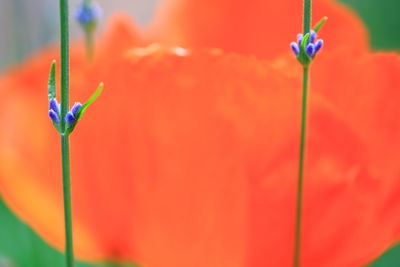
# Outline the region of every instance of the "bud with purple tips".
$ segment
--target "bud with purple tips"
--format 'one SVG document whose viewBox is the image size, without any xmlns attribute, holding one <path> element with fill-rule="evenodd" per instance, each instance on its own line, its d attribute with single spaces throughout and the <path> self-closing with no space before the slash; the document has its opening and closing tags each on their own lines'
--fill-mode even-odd
<svg viewBox="0 0 400 267">
<path fill-rule="evenodd" d="M 78 6 L 75 12 L 75 18 L 86 31 L 92 31 L 96 26 L 103 13 L 103 12 L 100 6 L 97 2 L 93 1 L 82 0 L 80 4 Z"/>
<path fill-rule="evenodd" d="M 57 125 L 60 123 L 60 119 L 59 116 L 54 110 L 50 109 L 48 113 L 51 120 L 52 120 L 53 124 Z"/>
<path fill-rule="evenodd" d="M 315 31 L 313 30 L 311 30 L 310 33 L 310 38 L 309 39 L 310 43 L 315 43 L 316 37 L 317 35 Z"/>
<path fill-rule="evenodd" d="M 52 110 L 57 114 L 61 113 L 60 112 L 60 105 L 56 99 L 55 98 L 51 98 L 49 102 L 49 106 L 50 110 Z"/>
<path fill-rule="evenodd" d="M 49 110 L 48 112 L 49 116 L 53 123 L 56 128 L 59 129 L 60 125 L 60 105 L 56 99 L 57 98 L 51 98 L 49 101 Z"/>
<path fill-rule="evenodd" d="M 56 129 L 61 135 L 66 136 L 70 134 L 74 129 L 78 122 L 82 117 L 85 111 L 92 102 L 95 101 L 100 94 L 103 88 L 103 83 L 100 83 L 99 87 L 91 97 L 83 105 L 79 102 L 75 102 L 71 109 L 63 117 L 61 114 L 61 109 L 59 104 L 56 98 L 56 63 L 57 62 L 53 61 L 51 67 L 48 83 L 48 93 L 49 109 L 48 114 L 53 124 Z"/>
<path fill-rule="evenodd" d="M 323 40 L 321 39 L 319 39 L 315 44 L 315 52 L 317 52 L 322 48 L 323 44 Z"/>
<path fill-rule="evenodd" d="M 312 58 L 313 57 L 314 57 L 316 52 L 315 45 L 313 43 L 309 43 L 306 48 L 306 52 L 308 56 Z"/>
<path fill-rule="evenodd" d="M 317 39 L 317 33 L 327 19 L 325 16 L 316 26 L 314 30 L 310 30 L 310 32 L 303 34 L 297 34 L 297 42 L 292 42 L 290 45 L 293 52 L 300 63 L 305 67 L 309 65 L 316 55 L 321 49 L 324 43 L 322 39 Z"/>
<path fill-rule="evenodd" d="M 305 45 L 305 51 L 307 55 L 311 58 L 315 56 L 318 51 L 322 48 L 323 44 L 323 40 L 321 39 L 316 40 L 317 36 L 316 32 L 313 30 L 309 31 L 311 32 L 303 36 L 303 34 L 298 34 L 298 39 L 297 43 L 295 42 L 290 43 L 292 50 L 296 56 L 297 57 L 299 56 L 302 49 L 302 46 Z M 303 40 L 305 40 L 304 44 L 303 45 Z M 304 38 L 307 37 L 307 39 Z"/>
<path fill-rule="evenodd" d="M 75 118 L 74 114 L 70 111 L 66 114 L 65 119 L 65 121 L 67 125 L 67 127 L 73 125 L 75 122 Z"/>
<path fill-rule="evenodd" d="M 300 49 L 299 46 L 296 42 L 292 42 L 290 45 L 292 49 L 292 50 L 297 57 L 300 53 Z"/>
<path fill-rule="evenodd" d="M 303 39 L 304 35 L 302 34 L 298 34 L 297 37 L 297 43 L 299 47 L 300 47 L 302 39 Z"/>
<path fill-rule="evenodd" d="M 102 16 L 103 12 L 100 6 L 96 1 L 92 0 L 80 0 L 81 2 L 77 7 L 75 11 L 75 18 L 82 28 L 85 34 L 86 48 L 87 56 L 89 61 L 92 61 L 94 53 L 94 32 L 99 21 Z"/>
<path fill-rule="evenodd" d="M 76 116 L 80 109 L 81 109 L 82 105 L 80 102 L 75 102 L 75 103 L 71 109 L 72 114 L 75 116 Z"/>
<path fill-rule="evenodd" d="M 68 133 L 72 132 L 76 125 L 78 121 L 79 115 L 79 113 L 82 107 L 82 104 L 78 102 L 76 102 L 71 109 L 66 115 L 65 118 L 66 128 L 66 132 Z"/>
</svg>

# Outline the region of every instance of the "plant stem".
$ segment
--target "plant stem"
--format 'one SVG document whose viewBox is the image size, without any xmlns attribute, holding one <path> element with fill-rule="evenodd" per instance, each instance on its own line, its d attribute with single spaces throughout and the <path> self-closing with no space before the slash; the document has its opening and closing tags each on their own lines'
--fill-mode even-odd
<svg viewBox="0 0 400 267">
<path fill-rule="evenodd" d="M 62 149 L 63 183 L 64 206 L 65 228 L 66 244 L 65 248 L 66 260 L 66 267 L 74 267 L 73 239 L 72 230 L 71 193 L 70 178 L 70 170 L 69 147 L 69 137 L 64 135 L 61 138 Z"/>
<path fill-rule="evenodd" d="M 303 184 L 303 178 L 304 160 L 306 137 L 307 111 L 308 89 L 309 71 L 309 67 L 303 67 L 303 86 L 302 109 L 301 120 L 300 143 L 299 155 L 298 176 L 297 192 L 296 213 L 295 238 L 294 257 L 294 267 L 300 267 L 300 259 L 301 237 L 301 226 L 302 218 Z"/>
<path fill-rule="evenodd" d="M 300 267 L 301 243 L 301 235 L 302 215 L 303 193 L 303 182 L 304 166 L 304 162 L 306 139 L 307 113 L 308 88 L 309 80 L 309 67 L 305 66 L 303 69 L 303 77 L 302 100 L 301 125 L 300 136 L 299 161 L 298 169 L 297 194 L 295 228 L 294 260 L 293 267 Z M 310 32 L 311 24 L 312 2 L 311 0 L 304 0 L 303 19 L 303 34 Z"/>
<path fill-rule="evenodd" d="M 299 158 L 298 173 L 297 196 L 296 209 L 294 251 L 294 258 L 293 267 L 300 267 L 301 245 L 301 235 L 302 215 L 303 193 L 303 185 L 304 163 L 306 140 L 307 112 L 308 93 L 309 77 L 309 66 L 303 66 L 303 77 L 302 100 L 301 125 L 300 136 Z M 304 0 L 303 19 L 303 34 L 310 32 L 311 24 L 312 4 L 312 0 Z"/>
<path fill-rule="evenodd" d="M 309 32 L 311 27 L 311 23 L 312 5 L 312 0 L 304 0 L 303 17 L 303 33 L 305 34 Z"/>
<path fill-rule="evenodd" d="M 59 4 L 60 6 L 60 21 L 61 43 L 61 130 L 64 134 L 66 126 L 65 116 L 69 108 L 69 41 L 68 0 L 60 0 Z M 72 223 L 71 200 L 70 170 L 69 147 L 69 135 L 62 135 L 61 138 L 62 168 L 63 184 L 64 208 L 65 228 L 66 243 L 65 247 L 66 261 L 66 267 L 74 267 L 73 239 L 72 234 Z"/>
</svg>

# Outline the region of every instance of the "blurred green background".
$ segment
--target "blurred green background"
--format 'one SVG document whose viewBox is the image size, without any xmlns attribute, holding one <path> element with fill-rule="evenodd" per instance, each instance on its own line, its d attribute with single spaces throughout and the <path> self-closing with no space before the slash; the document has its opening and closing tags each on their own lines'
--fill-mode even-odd
<svg viewBox="0 0 400 267">
<path fill-rule="evenodd" d="M 24 58 L 39 48 L 55 41 L 57 37 L 57 27 L 56 11 L 58 1 L 50 0 L 0 0 L 0 71 Z M 0 199 L 0 267 L 29 267 L 64 266 L 64 259 L 62 254 L 50 247 L 42 240 L 26 225 L 13 215 Z M 360 16 L 368 27 L 371 38 L 371 47 L 375 50 L 391 50 L 400 51 L 400 0 L 340 0 L 353 8 Z M 122 7 L 136 18 L 139 24 L 144 25 L 151 19 L 153 8 L 158 0 L 116 0 L 112 1 L 100 0 L 105 9 L 105 16 Z M 389 250 L 369 267 L 400 267 L 400 244 Z M 78 267 L 100 266 L 104 267 L 121 266 L 134 266 L 132 265 L 120 265 L 110 264 L 96 265 L 84 263 L 78 263 Z M 72 35 L 79 35 L 77 25 L 72 25 Z M 71 0 L 71 6 L 76 5 L 77 0 Z M 36 16 L 28 15 L 29 14 L 36 14 Z"/>
</svg>

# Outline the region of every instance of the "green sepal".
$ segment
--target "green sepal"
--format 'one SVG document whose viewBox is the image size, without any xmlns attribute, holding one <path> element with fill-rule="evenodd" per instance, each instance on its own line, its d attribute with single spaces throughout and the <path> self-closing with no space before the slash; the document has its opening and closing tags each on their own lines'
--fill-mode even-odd
<svg viewBox="0 0 400 267">
<path fill-rule="evenodd" d="M 53 125 L 57 131 L 61 134 L 62 134 L 61 130 L 61 126 L 60 123 L 57 124 L 53 122 Z"/>
<path fill-rule="evenodd" d="M 52 63 L 49 76 L 48 83 L 48 99 L 56 98 L 56 76 L 55 78 L 56 72 L 56 62 L 57 61 L 53 60 Z"/>
<path fill-rule="evenodd" d="M 310 37 L 310 33 L 306 33 L 308 34 L 305 34 L 300 45 L 300 52 L 298 57 L 297 58 L 300 63 L 305 67 L 309 66 L 312 60 L 313 59 L 309 57 L 306 52 L 306 47 L 308 43 L 308 41 Z"/>
<path fill-rule="evenodd" d="M 325 23 L 327 21 L 328 17 L 326 16 L 324 17 L 314 26 L 313 30 L 317 33 L 318 33 L 318 32 Z"/>
<path fill-rule="evenodd" d="M 76 121 L 72 124 L 70 124 L 66 123 L 65 126 L 65 131 L 63 135 L 66 136 L 67 136 L 74 130 L 77 123 L 77 120 L 74 120 Z M 65 118 L 64 119 L 65 121 Z"/>
<path fill-rule="evenodd" d="M 103 89 L 103 83 L 100 83 L 97 89 L 94 94 L 90 97 L 88 101 L 83 104 L 81 108 L 78 112 L 77 115 L 77 120 L 75 121 L 79 121 L 82 117 L 84 113 L 91 103 L 95 101 L 101 93 Z"/>
</svg>

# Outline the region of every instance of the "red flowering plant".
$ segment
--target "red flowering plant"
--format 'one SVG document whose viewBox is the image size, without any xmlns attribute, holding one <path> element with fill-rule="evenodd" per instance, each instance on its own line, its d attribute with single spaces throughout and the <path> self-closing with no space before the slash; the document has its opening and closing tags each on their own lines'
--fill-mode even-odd
<svg viewBox="0 0 400 267">
<path fill-rule="evenodd" d="M 100 40 L 91 64 L 85 59 L 83 45 L 73 44 L 71 50 L 71 92 L 76 99 L 87 98 L 101 79 L 107 88 L 71 136 L 72 197 L 75 251 L 78 258 L 92 260 L 128 260 L 150 267 L 170 267 L 224 266 L 237 267 L 292 266 L 301 104 L 301 69 L 287 47 L 296 32 L 300 32 L 301 1 L 235 0 L 167 0 L 162 3 L 152 25 L 141 33 L 127 16 L 114 15 Z M 311 74 L 308 129 L 304 176 L 301 266 L 321 267 L 360 266 L 369 262 L 398 240 L 400 232 L 400 112 L 397 106 L 400 84 L 400 56 L 395 53 L 376 53 L 369 50 L 367 33 L 362 24 L 350 10 L 333 0 L 315 0 L 313 17 L 318 18 L 327 15 L 330 23 L 319 32 L 327 44 L 313 64 Z M 58 177 L 60 173 L 58 139 L 42 108 L 48 104 L 43 96 L 50 61 L 58 56 L 56 50 L 50 49 L 34 56 L 22 65 L 5 73 L 0 79 L 0 121 L 6 131 L 0 131 L 0 194 L 16 214 L 31 225 L 46 241 L 61 250 L 64 245 L 62 186 Z"/>
</svg>

